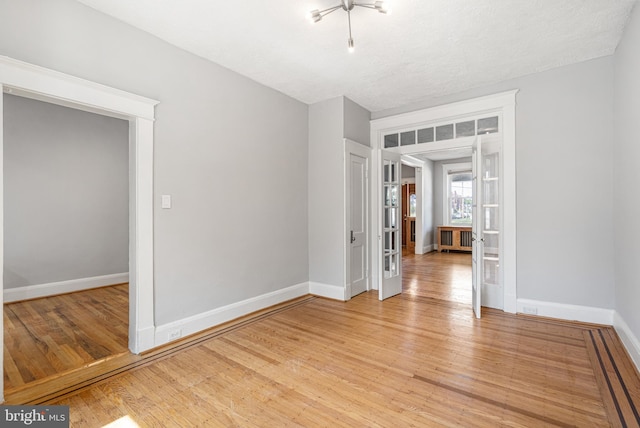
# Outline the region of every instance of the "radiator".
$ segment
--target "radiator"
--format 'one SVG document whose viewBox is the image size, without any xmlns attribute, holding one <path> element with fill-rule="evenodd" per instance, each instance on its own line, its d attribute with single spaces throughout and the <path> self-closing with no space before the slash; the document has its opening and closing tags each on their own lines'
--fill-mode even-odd
<svg viewBox="0 0 640 428">
<path fill-rule="evenodd" d="M 471 251 L 472 249 L 472 234 L 471 227 L 461 226 L 439 226 L 437 234 L 438 246 L 438 251 L 441 252 L 444 250 Z"/>
<path fill-rule="evenodd" d="M 460 246 L 463 247 L 472 247 L 472 233 L 471 231 L 461 230 L 460 233 Z"/>
</svg>

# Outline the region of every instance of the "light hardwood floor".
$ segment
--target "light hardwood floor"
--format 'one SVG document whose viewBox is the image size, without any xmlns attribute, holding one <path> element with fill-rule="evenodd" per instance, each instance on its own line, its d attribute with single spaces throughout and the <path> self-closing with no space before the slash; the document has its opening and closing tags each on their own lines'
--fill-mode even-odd
<svg viewBox="0 0 640 428">
<path fill-rule="evenodd" d="M 7 304 L 4 305 L 4 378 L 5 392 L 11 394 L 25 388 L 30 388 L 48 379 L 69 371 L 73 371 L 123 353 L 128 353 L 128 284 L 123 284 L 73 293 Z"/>
<path fill-rule="evenodd" d="M 405 250 L 403 254 L 403 293 L 430 298 L 435 300 L 452 302 L 470 305 L 472 300 L 471 277 L 471 254 L 462 252 L 448 252 L 444 253 L 432 252 L 421 255 L 416 255 Z"/>
<path fill-rule="evenodd" d="M 277 426 L 396 427 L 463 426 L 580 427 L 639 426 L 640 380 L 612 328 L 508 314 L 485 309 L 481 321 L 474 318 L 469 304 L 440 298 L 448 292 L 430 290 L 427 285 L 434 281 L 412 273 L 408 263 L 405 269 L 405 293 L 380 303 L 375 292 L 364 293 L 345 303 L 310 296 L 189 338 L 175 346 L 132 357 L 127 370 L 114 370 L 104 376 L 48 397 L 44 403 L 70 405 L 72 426 L 97 427 L 125 417 L 141 426 Z"/>
</svg>

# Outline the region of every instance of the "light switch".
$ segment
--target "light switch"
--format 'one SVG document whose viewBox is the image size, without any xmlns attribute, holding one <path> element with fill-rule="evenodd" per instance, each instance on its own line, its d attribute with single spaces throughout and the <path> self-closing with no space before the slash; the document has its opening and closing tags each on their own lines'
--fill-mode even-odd
<svg viewBox="0 0 640 428">
<path fill-rule="evenodd" d="M 161 195 L 161 208 L 166 209 L 170 209 L 171 207 L 171 195 Z"/>
</svg>

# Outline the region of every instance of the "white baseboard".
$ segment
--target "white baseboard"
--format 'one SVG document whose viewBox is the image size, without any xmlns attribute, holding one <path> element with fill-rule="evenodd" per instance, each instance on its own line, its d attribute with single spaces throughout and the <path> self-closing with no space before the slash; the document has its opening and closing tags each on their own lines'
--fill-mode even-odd
<svg viewBox="0 0 640 428">
<path fill-rule="evenodd" d="M 314 295 L 336 300 L 345 301 L 345 288 L 343 287 L 314 282 L 309 282 L 309 293 Z"/>
<path fill-rule="evenodd" d="M 517 312 L 527 314 L 560 319 L 607 325 L 613 325 L 614 315 L 614 310 L 600 308 L 541 301 L 526 299 L 517 299 Z"/>
<path fill-rule="evenodd" d="M 232 320 L 286 301 L 309 294 L 309 283 L 305 282 L 279 290 L 261 295 L 225 306 L 209 311 L 156 327 L 155 332 L 155 347 L 160 346 L 169 342 L 201 331 Z"/>
<path fill-rule="evenodd" d="M 3 291 L 4 299 L 4 303 L 8 303 L 18 301 L 50 296 L 85 290 L 100 287 L 130 282 L 128 273 L 113 274 L 86 278 L 34 285 L 4 289 Z"/>
<path fill-rule="evenodd" d="M 640 342 L 631 330 L 620 314 L 616 311 L 614 314 L 614 327 L 625 347 L 636 367 L 639 372 L 640 370 Z"/>
<path fill-rule="evenodd" d="M 423 253 L 421 254 L 425 254 L 436 250 L 437 245 L 436 244 L 432 244 L 423 247 Z"/>
<path fill-rule="evenodd" d="M 151 327 L 142 328 L 136 332 L 132 333 L 129 329 L 129 348 L 133 353 L 138 354 L 145 351 L 155 348 L 155 329 L 152 325 Z"/>
</svg>

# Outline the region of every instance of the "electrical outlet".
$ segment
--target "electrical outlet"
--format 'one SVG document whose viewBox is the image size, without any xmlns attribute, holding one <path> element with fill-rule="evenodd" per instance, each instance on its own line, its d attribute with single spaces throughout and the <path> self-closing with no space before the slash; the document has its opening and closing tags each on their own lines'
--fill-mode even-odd
<svg viewBox="0 0 640 428">
<path fill-rule="evenodd" d="M 535 307 L 525 306 L 524 305 L 522 309 L 524 314 L 537 315 L 537 308 Z"/>
<path fill-rule="evenodd" d="M 174 340 L 179 338 L 182 336 L 182 332 L 181 329 L 176 329 L 174 330 L 170 330 L 168 333 L 168 340 Z"/>
</svg>

